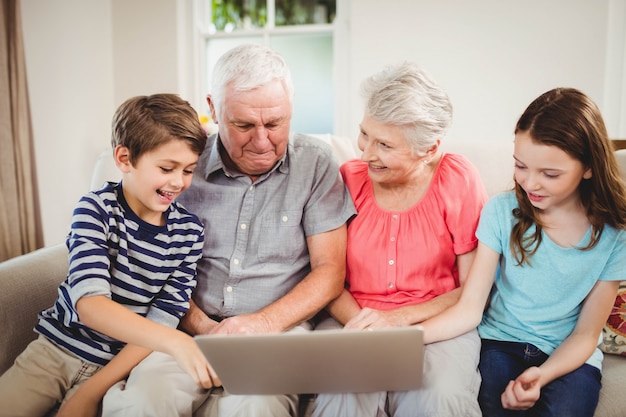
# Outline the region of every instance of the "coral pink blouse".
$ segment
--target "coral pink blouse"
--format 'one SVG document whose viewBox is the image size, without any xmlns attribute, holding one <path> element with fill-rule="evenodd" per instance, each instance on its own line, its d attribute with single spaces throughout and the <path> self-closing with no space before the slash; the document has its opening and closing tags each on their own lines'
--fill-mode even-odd
<svg viewBox="0 0 626 417">
<path fill-rule="evenodd" d="M 358 213 L 348 224 L 348 241 L 346 286 L 361 307 L 368 307 L 380 310 L 390 310 L 406 305 L 420 304 L 459 286 L 456 256 L 472 251 L 477 245 L 475 234 L 480 212 L 487 199 L 487 194 L 476 168 L 464 156 L 444 153 L 435 171 L 430 185 L 423 198 L 414 207 L 402 212 L 394 212 L 381 209 L 376 203 L 367 163 L 359 160 L 348 161 L 341 166 L 341 173 L 352 197 Z"/>
</svg>

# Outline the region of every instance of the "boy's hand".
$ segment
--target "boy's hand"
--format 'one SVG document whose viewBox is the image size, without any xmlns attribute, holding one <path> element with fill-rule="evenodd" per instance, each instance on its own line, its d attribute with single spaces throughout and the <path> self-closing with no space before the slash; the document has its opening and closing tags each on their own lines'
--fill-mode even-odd
<svg viewBox="0 0 626 417">
<path fill-rule="evenodd" d="M 180 331 L 181 339 L 174 343 L 173 349 L 170 353 L 175 359 L 181 368 L 187 372 L 194 380 L 198 385 L 206 389 L 214 387 L 218 387 L 222 385 L 221 381 L 192 337 Z"/>
<path fill-rule="evenodd" d="M 95 400 L 87 395 L 81 395 L 81 391 L 80 389 L 62 404 L 56 416 L 57 417 L 95 417 L 99 415 L 99 401 Z"/>
</svg>

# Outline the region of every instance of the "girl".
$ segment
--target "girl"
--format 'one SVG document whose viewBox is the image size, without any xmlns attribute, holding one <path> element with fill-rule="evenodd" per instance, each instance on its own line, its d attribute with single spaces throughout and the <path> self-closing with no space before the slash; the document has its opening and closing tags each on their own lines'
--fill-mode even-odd
<svg viewBox="0 0 626 417">
<path fill-rule="evenodd" d="M 483 381 L 478 399 L 484 416 L 592 416 L 598 401 L 600 386 L 602 353 L 596 348 L 601 330 L 607 318 L 626 267 L 626 193 L 599 108 L 586 96 L 576 89 L 558 88 L 545 93 L 532 102 L 518 121 L 515 131 L 515 189 L 492 198 L 484 207 L 477 231 L 479 246 L 460 300 L 451 308 L 423 323 L 427 343 L 444 340 L 468 331 L 477 325 L 482 341 L 480 366 Z"/>
</svg>

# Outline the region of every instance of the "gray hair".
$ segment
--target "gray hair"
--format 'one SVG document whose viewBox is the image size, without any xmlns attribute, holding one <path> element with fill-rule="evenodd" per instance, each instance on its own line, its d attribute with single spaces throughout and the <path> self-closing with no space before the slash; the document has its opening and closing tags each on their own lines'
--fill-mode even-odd
<svg viewBox="0 0 626 417">
<path fill-rule="evenodd" d="M 212 91 L 211 96 L 218 115 L 221 114 L 225 98 L 226 90 L 229 85 L 236 91 L 248 91 L 266 85 L 275 80 L 281 80 L 291 102 L 293 98 L 293 85 L 290 71 L 284 59 L 277 52 L 270 48 L 259 44 L 243 44 L 228 51 L 219 58 L 214 68 L 212 80 Z"/>
<path fill-rule="evenodd" d="M 445 135 L 452 120 L 452 105 L 447 94 L 424 70 L 414 63 L 404 62 L 399 64 L 390 66 L 364 80 L 361 87 L 363 96 L 366 100 L 365 113 L 380 122 L 399 126 L 404 128 L 406 139 L 415 154 L 421 155 Z"/>
</svg>

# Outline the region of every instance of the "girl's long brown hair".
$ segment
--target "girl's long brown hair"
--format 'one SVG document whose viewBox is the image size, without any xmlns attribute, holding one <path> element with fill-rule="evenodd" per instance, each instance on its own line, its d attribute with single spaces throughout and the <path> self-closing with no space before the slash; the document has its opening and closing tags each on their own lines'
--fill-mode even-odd
<svg viewBox="0 0 626 417">
<path fill-rule="evenodd" d="M 595 103 L 583 93 L 578 90 L 570 88 L 556 88 L 541 95 L 530 104 L 517 122 L 515 133 L 526 132 L 536 143 L 557 147 L 582 163 L 584 167 L 591 169 L 592 177 L 581 181 L 579 188 L 580 198 L 592 227 L 591 239 L 588 245 L 579 249 L 586 250 L 593 248 L 600 238 L 606 224 L 618 229 L 626 229 L 626 192 L 624 184 L 619 175 L 619 167 L 600 112 Z M 543 226 L 539 218 L 539 212 L 530 202 L 525 192 L 516 182 L 514 186 L 519 207 L 513 210 L 514 217 L 518 220 L 512 231 L 510 246 L 518 264 L 529 263 L 529 259 L 536 251 L 541 242 L 542 230 Z M 525 237 L 527 232 L 535 224 L 535 232 Z"/>
</svg>

